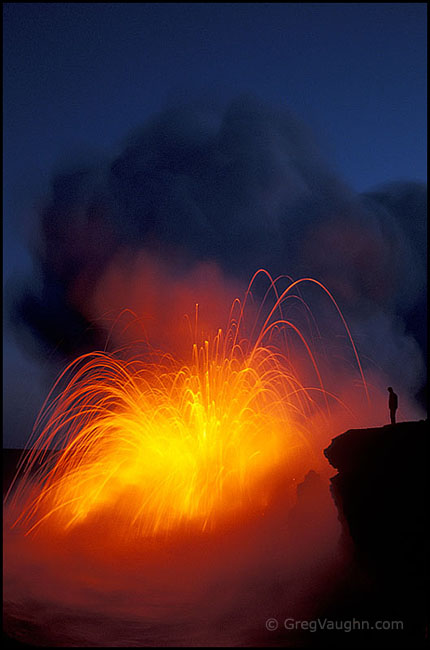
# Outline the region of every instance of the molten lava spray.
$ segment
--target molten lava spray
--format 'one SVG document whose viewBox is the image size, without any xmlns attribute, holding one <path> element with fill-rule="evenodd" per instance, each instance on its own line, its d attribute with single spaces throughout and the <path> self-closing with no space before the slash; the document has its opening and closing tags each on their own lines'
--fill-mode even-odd
<svg viewBox="0 0 430 650">
<path fill-rule="evenodd" d="M 80 356 L 63 371 L 46 399 L 5 501 L 5 562 L 6 628 L 15 639 L 36 642 L 41 645 L 94 646 L 264 645 L 268 638 L 264 620 L 274 616 L 312 617 L 335 573 L 343 571 L 338 553 L 339 523 L 328 485 L 329 468 L 321 451 L 333 436 L 351 426 L 373 420 L 374 384 L 365 382 L 357 351 L 342 313 L 327 288 L 309 277 L 294 282 L 285 276 L 274 280 L 264 269 L 256 272 L 242 298 L 225 304 L 225 326 L 220 328 L 221 305 L 232 287 L 213 272 L 207 287 L 200 269 L 171 282 L 148 255 L 130 293 L 120 273 L 111 273 L 94 299 L 95 313 L 105 326 L 121 295 L 131 308 L 116 313 L 109 336 L 115 351 L 102 350 Z M 330 339 L 324 337 L 304 295 L 322 296 L 330 316 Z M 154 313 L 140 309 L 139 283 Z M 321 475 L 319 480 L 304 479 L 311 469 Z M 193 297 L 194 309 L 183 311 Z M 157 276 L 166 293 L 158 291 Z M 156 278 L 150 286 L 141 280 Z"/>
<path fill-rule="evenodd" d="M 199 340 L 198 305 L 190 328 L 193 340 L 188 364 L 184 364 L 171 355 L 153 351 L 144 358 L 122 358 L 120 353 L 96 352 L 78 357 L 60 376 L 37 420 L 27 461 L 20 469 L 13 503 L 22 505 L 22 511 L 14 523 L 23 525 L 28 535 L 47 525 L 64 531 L 92 520 L 109 522 L 108 530 L 123 539 L 146 538 L 184 530 L 199 532 L 214 530 L 225 522 L 264 514 L 282 480 L 286 500 L 291 499 L 295 478 L 318 461 L 310 424 L 316 412 L 328 419 L 335 396 L 325 390 L 313 342 L 283 314 L 286 301 L 293 297 L 304 304 L 297 290 L 305 283 L 313 283 L 326 293 L 333 302 L 346 329 L 357 364 L 357 372 L 367 390 L 357 352 L 342 314 L 328 290 L 315 280 L 307 278 L 292 283 L 279 295 L 275 281 L 261 269 L 252 279 L 242 303 L 237 299 L 233 302 L 227 328 L 204 340 Z M 261 318 L 263 302 L 247 337 L 246 311 L 253 283 L 260 273 L 269 277 L 273 300 L 258 332 L 255 327 Z M 314 374 L 314 384 L 305 385 L 298 367 L 292 362 L 291 344 L 301 348 Z"/>
</svg>

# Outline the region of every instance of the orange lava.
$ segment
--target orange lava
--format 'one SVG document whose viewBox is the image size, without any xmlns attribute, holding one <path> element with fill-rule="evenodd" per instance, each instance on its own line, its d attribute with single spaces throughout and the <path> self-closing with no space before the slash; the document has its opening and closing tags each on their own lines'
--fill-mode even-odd
<svg viewBox="0 0 430 650">
<path fill-rule="evenodd" d="M 122 539 L 139 539 L 172 534 L 180 530 L 213 531 L 227 521 L 263 511 L 275 496 L 278 476 L 287 477 L 292 491 L 294 478 L 311 466 L 315 455 L 310 424 L 316 412 L 320 418 L 329 417 L 330 405 L 340 400 L 325 389 L 314 346 L 297 325 L 284 316 L 285 302 L 292 297 L 303 303 L 297 288 L 304 283 L 313 283 L 326 293 L 334 304 L 348 336 L 357 365 L 357 376 L 367 390 L 357 352 L 346 324 L 336 303 L 325 287 L 315 280 L 307 278 L 291 283 L 279 296 L 276 283 L 261 269 L 254 276 L 242 302 L 236 299 L 232 305 L 228 326 L 203 339 L 199 336 L 197 307 L 189 363 L 184 363 L 171 355 L 153 351 L 144 358 L 125 359 L 123 353 L 96 352 L 81 356 L 68 366 L 56 382 L 38 418 L 29 445 L 32 451 L 20 468 L 9 497 L 21 509 L 13 525 L 22 526 L 28 535 L 47 526 L 63 532 L 92 522 L 108 521 Z M 257 317 L 247 336 L 243 334 L 247 301 L 255 278 L 262 274 L 269 278 L 273 301 L 256 334 Z M 299 368 L 290 352 L 292 345 L 299 347 L 312 370 L 314 381 L 305 383 Z"/>
</svg>

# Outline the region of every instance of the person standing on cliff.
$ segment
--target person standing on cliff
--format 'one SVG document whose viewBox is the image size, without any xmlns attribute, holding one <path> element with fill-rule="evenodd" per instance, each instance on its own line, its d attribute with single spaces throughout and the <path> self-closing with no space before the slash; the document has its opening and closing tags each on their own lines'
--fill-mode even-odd
<svg viewBox="0 0 430 650">
<path fill-rule="evenodd" d="M 394 392 L 392 387 L 388 387 L 389 397 L 389 407 L 391 422 L 392 426 L 396 424 L 396 411 L 398 407 L 398 397 L 396 393 Z"/>
</svg>

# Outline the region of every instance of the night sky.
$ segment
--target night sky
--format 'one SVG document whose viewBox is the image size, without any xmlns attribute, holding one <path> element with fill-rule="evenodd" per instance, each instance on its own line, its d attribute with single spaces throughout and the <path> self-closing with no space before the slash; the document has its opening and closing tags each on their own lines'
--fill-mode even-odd
<svg viewBox="0 0 430 650">
<path fill-rule="evenodd" d="M 128 133 L 165 108 L 190 99 L 224 107 L 242 93 L 251 93 L 270 105 L 288 108 L 311 129 L 330 168 L 354 192 L 364 192 L 389 181 L 426 181 L 426 7 L 425 3 L 213 4 L 80 4 L 5 3 L 4 10 L 4 274 L 6 305 L 18 282 L 32 271 L 30 245 L 38 228 L 37 207 L 48 191 L 52 173 L 71 162 L 117 156 Z M 49 354 L 43 361 L 31 358 L 17 340 L 5 308 L 5 446 L 23 445 L 53 376 Z"/>
</svg>

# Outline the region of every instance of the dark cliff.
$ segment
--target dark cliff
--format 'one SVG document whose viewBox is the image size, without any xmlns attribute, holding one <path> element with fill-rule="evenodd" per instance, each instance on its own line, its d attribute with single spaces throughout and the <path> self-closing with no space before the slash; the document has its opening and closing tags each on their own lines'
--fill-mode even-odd
<svg viewBox="0 0 430 650">
<path fill-rule="evenodd" d="M 329 614 L 373 621 L 402 621 L 402 630 L 373 631 L 365 634 L 361 631 L 349 638 L 356 647 L 371 640 L 379 647 L 401 647 L 405 642 L 414 647 L 424 645 L 426 636 L 427 538 L 427 455 L 428 421 L 401 423 L 374 429 L 350 430 L 334 439 L 324 453 L 331 464 L 338 472 L 331 480 L 331 488 L 344 532 L 342 542 L 343 548 L 350 559 L 343 585 L 344 593 L 332 606 Z"/>
</svg>

